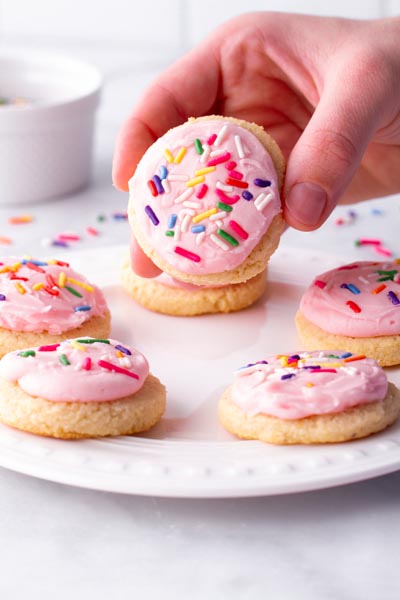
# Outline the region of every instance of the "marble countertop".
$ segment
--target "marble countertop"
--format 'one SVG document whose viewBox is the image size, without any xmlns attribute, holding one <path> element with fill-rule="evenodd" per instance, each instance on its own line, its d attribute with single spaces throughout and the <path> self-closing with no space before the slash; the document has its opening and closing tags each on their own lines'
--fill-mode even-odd
<svg viewBox="0 0 400 600">
<path fill-rule="evenodd" d="M 126 496 L 80 489 L 39 480 L 0 468 L 0 592 L 2 598 L 59 599 L 105 597 L 184 598 L 235 599 L 269 597 L 279 599 L 315 600 L 393 599 L 398 597 L 396 525 L 400 518 L 400 472 L 368 481 L 321 491 L 263 498 L 212 500 L 189 500 Z M 48 253 L 46 246 L 60 231 L 71 230 L 83 237 L 64 251 L 73 255 L 76 249 L 101 247 L 128 242 L 128 227 L 125 220 L 114 216 L 125 211 L 127 198 L 112 187 L 110 174 L 113 142 L 118 126 L 129 107 L 149 78 L 166 64 L 165 60 L 148 59 L 145 66 L 133 61 L 111 62 L 104 50 L 101 59 L 106 75 L 102 108 L 99 112 L 93 181 L 89 188 L 73 196 L 45 204 L 22 208 L 0 208 L 1 237 L 10 237 L 12 243 L 1 248 L 4 253 Z M 363 236 L 379 237 L 395 255 L 400 256 L 398 229 L 400 198 L 393 197 L 352 207 L 339 207 L 320 231 L 308 234 L 292 231 L 285 232 L 282 244 L 334 253 L 341 258 L 378 258 L 370 248 L 355 248 L 354 240 Z M 32 222 L 20 225 L 10 225 L 7 218 L 23 213 L 32 216 Z M 99 235 L 95 237 L 84 233 L 87 226 L 97 227 Z"/>
</svg>

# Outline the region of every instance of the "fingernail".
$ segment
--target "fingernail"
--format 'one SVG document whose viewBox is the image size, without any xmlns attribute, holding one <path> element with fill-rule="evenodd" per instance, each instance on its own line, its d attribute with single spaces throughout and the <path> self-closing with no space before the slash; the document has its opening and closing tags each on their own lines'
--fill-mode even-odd
<svg viewBox="0 0 400 600">
<path fill-rule="evenodd" d="M 320 222 L 327 205 L 327 194 L 318 184 L 306 182 L 296 184 L 290 189 L 285 202 L 287 210 L 292 218 L 305 225 L 314 226 Z"/>
</svg>

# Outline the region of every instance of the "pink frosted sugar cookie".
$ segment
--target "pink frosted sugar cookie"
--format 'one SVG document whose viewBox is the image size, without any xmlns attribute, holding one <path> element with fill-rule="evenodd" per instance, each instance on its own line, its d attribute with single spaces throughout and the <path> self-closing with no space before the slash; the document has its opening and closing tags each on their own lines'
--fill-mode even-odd
<svg viewBox="0 0 400 600">
<path fill-rule="evenodd" d="M 149 366 L 145 357 L 136 350 L 111 339 L 77 338 L 58 343 L 11 352 L 0 361 L 0 420 L 4 423 L 20 429 L 41 435 L 68 439 L 85 437 L 130 434 L 147 430 L 159 420 L 165 409 L 165 388 L 149 371 Z"/>
<path fill-rule="evenodd" d="M 385 373 L 374 360 L 342 351 L 315 351 L 268 357 L 264 360 L 246 365 L 235 373 L 234 382 L 224 393 L 219 403 L 219 417 L 222 424 L 227 430 L 243 438 L 254 439 L 277 444 L 303 444 L 341 442 L 364 437 L 384 429 L 396 420 L 400 412 L 400 395 L 396 387 L 388 381 Z"/>
<path fill-rule="evenodd" d="M 122 284 L 127 293 L 137 302 L 152 311 L 179 316 L 193 316 L 214 313 L 226 313 L 241 310 L 255 303 L 265 292 L 267 281 L 265 271 L 242 283 L 214 286 L 201 286 L 179 281 L 164 273 L 154 278 L 143 278 L 133 273 L 128 260 L 122 267 Z"/>
<path fill-rule="evenodd" d="M 108 336 L 110 331 L 110 314 L 104 297 L 100 289 L 70 267 L 66 262 L 54 260 L 37 260 L 32 258 L 2 257 L 0 261 L 0 356 L 10 351 L 32 345 L 37 345 L 54 342 L 78 335 Z"/>
<path fill-rule="evenodd" d="M 190 120 L 183 125 L 170 130 L 147 150 L 129 184 L 130 192 L 129 217 L 133 232 L 142 248 L 161 269 L 177 279 L 200 285 L 239 283 L 253 277 L 264 270 L 270 256 L 278 244 L 283 227 L 280 196 L 284 170 L 284 160 L 277 145 L 261 127 L 234 118 L 210 116 Z"/>
<path fill-rule="evenodd" d="M 344 347 L 352 351 L 375 358 L 383 366 L 400 364 L 400 261 L 391 262 L 356 262 L 318 275 L 302 297 L 299 310 L 296 316 L 296 323 L 301 340 L 306 348 L 321 347 L 331 348 Z"/>
</svg>

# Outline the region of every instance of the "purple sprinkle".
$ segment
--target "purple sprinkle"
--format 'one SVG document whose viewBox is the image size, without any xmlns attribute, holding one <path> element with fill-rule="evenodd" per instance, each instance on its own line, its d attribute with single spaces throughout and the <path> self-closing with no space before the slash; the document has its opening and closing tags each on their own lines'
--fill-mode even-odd
<svg viewBox="0 0 400 600">
<path fill-rule="evenodd" d="M 288 360 L 300 360 L 300 355 L 296 354 L 295 355 L 291 355 Z"/>
<path fill-rule="evenodd" d="M 255 180 L 254 178 L 254 183 L 256 186 L 264 188 L 269 186 L 271 185 L 271 181 L 267 180 L 259 179 L 261 178 L 256 178 Z"/>
<path fill-rule="evenodd" d="M 392 291 L 389 291 L 387 294 L 393 305 L 399 305 L 400 303 L 400 301 L 396 294 Z"/>
<path fill-rule="evenodd" d="M 51 245 L 57 247 L 62 247 L 66 248 L 69 247 L 68 243 L 62 240 L 54 240 Z"/>
<path fill-rule="evenodd" d="M 340 286 L 340 288 L 344 289 L 348 289 L 348 287 L 346 283 L 342 283 Z"/>
<path fill-rule="evenodd" d="M 129 355 L 133 354 L 131 352 L 128 348 L 127 348 L 119 344 L 115 346 L 115 349 L 118 350 L 124 354 Z"/>
<path fill-rule="evenodd" d="M 0 294 L 0 301 L 4 301 L 6 300 L 6 296 L 2 294 Z"/>
<path fill-rule="evenodd" d="M 301 368 L 306 369 L 319 369 L 321 368 L 320 365 L 315 365 L 313 366 L 304 366 Z"/>
<path fill-rule="evenodd" d="M 152 179 L 159 194 L 163 194 L 164 193 L 164 189 L 162 185 L 160 177 L 158 175 L 154 175 L 152 178 Z"/>
<path fill-rule="evenodd" d="M 156 215 L 152 209 L 149 205 L 146 205 L 144 211 L 145 209 L 145 212 L 148 216 L 154 225 L 156 226 L 159 224 L 159 220 Z"/>
<path fill-rule="evenodd" d="M 249 201 L 253 199 L 253 194 L 250 192 L 246 190 L 242 192 L 242 197 L 247 201 Z"/>
<path fill-rule="evenodd" d="M 289 379 L 296 376 L 295 375 L 294 373 L 288 373 L 290 374 L 286 374 L 282 376 L 281 375 L 281 380 L 285 380 Z"/>
</svg>

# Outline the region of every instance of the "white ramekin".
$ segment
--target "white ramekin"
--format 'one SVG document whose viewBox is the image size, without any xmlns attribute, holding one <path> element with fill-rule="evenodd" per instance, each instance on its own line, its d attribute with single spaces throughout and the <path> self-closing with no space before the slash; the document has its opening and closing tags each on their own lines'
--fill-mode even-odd
<svg viewBox="0 0 400 600">
<path fill-rule="evenodd" d="M 0 205 L 27 204 L 62 196 L 82 188 L 89 182 L 91 170 L 95 111 L 99 103 L 102 76 L 95 67 L 76 60 L 43 53 L 0 50 L 0 96 L 8 98 L 21 97 L 31 102 L 27 107 L 12 105 L 0 106 Z"/>
</svg>

